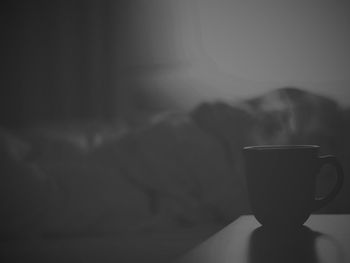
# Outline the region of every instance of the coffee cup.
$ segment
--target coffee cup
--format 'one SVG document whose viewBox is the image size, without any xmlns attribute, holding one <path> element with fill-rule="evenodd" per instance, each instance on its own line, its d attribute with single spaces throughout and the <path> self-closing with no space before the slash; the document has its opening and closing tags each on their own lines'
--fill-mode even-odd
<svg viewBox="0 0 350 263">
<path fill-rule="evenodd" d="M 248 193 L 253 214 L 262 225 L 276 227 L 280 226 L 287 227 L 303 225 L 309 217 L 311 213 L 323 207 L 335 198 L 342 186 L 344 178 L 342 166 L 334 156 L 329 155 L 323 156 L 319 156 L 319 151 L 320 147 L 316 145 L 269 145 L 267 146 L 250 146 L 244 147 L 243 151 L 245 162 L 245 169 Z M 335 167 L 336 183 L 328 195 L 322 198 L 316 198 L 315 195 L 317 179 L 319 173 L 324 165 L 330 165 Z"/>
</svg>

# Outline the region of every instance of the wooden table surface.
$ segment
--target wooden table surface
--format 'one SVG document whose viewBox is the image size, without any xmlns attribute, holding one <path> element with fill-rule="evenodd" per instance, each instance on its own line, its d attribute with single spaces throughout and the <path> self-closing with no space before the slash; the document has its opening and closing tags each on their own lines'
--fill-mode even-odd
<svg viewBox="0 0 350 263">
<path fill-rule="evenodd" d="M 291 262 L 300 263 L 324 263 L 328 262 L 337 263 L 350 263 L 350 215 L 311 215 L 303 227 L 293 231 L 289 230 L 272 231 L 262 227 L 256 220 L 253 215 L 242 216 L 176 261 L 178 263 L 268 263 L 287 263 Z"/>
</svg>

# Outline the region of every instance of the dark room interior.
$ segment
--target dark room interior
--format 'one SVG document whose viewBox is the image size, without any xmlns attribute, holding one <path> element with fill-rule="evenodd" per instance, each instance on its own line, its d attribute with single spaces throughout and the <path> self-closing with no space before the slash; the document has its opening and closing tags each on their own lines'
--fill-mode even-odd
<svg viewBox="0 0 350 263">
<path fill-rule="evenodd" d="M 345 1 L 316 0 L 277 1 L 143 0 L 30 0 L 4 0 L 1 6 L 0 173 L 0 257 L 6 262 L 171 262 L 236 220 L 253 213 L 247 189 L 245 162 L 242 150 L 245 146 L 280 145 L 319 145 L 319 155 L 335 155 L 344 171 L 344 180 L 340 191 L 330 203 L 312 212 L 311 221 L 318 215 L 346 215 L 350 213 L 350 183 L 348 178 L 350 151 L 350 29 L 350 5 Z M 334 174 L 340 171 L 326 164 L 317 175 L 314 195 L 321 198 L 329 194 L 336 183 Z M 251 237 L 258 241 L 267 234 L 258 228 Z"/>
</svg>

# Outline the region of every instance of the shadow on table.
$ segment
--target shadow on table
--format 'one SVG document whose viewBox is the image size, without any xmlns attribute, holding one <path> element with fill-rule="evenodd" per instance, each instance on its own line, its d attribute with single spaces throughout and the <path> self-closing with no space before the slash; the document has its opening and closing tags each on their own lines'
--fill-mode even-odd
<svg viewBox="0 0 350 263">
<path fill-rule="evenodd" d="M 251 236 L 249 246 L 249 263 L 282 263 L 280 262 L 289 263 L 293 262 L 304 263 L 331 262 L 336 263 L 343 262 L 340 248 L 337 242 L 327 235 L 312 230 L 304 226 L 291 230 L 271 229 L 264 227 L 260 227 L 254 230 Z"/>
</svg>

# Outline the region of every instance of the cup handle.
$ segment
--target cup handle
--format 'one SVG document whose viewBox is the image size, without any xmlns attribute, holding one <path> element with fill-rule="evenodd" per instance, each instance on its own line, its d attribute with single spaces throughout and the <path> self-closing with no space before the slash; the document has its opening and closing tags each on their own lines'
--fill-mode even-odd
<svg viewBox="0 0 350 263">
<path fill-rule="evenodd" d="M 323 207 L 327 204 L 334 199 L 339 192 L 343 184 L 344 178 L 343 168 L 335 156 L 330 155 L 326 155 L 324 156 L 320 156 L 319 159 L 319 169 L 321 169 L 324 165 L 329 164 L 335 167 L 336 171 L 337 179 L 336 177 L 336 182 L 333 188 L 327 196 L 320 199 L 316 199 L 315 201 L 314 210 L 317 210 Z"/>
</svg>

